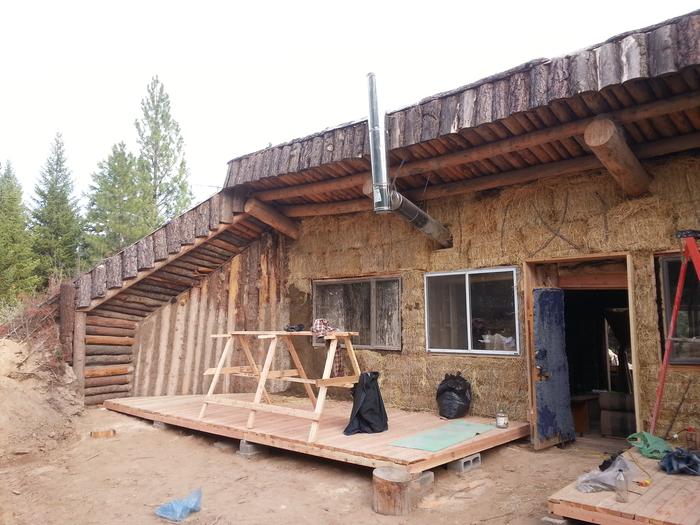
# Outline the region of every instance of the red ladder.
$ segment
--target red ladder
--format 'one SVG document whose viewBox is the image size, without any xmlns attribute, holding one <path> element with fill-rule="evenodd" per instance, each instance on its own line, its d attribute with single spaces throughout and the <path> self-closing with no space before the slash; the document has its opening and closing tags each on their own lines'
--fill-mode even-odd
<svg viewBox="0 0 700 525">
<path fill-rule="evenodd" d="M 665 342 L 665 348 L 662 365 L 660 370 L 654 405 L 652 415 L 650 429 L 650 433 L 654 434 L 655 432 L 664 392 L 667 371 L 671 355 L 673 339 L 675 335 L 678 314 L 685 284 L 688 262 L 692 262 L 699 280 L 700 278 L 700 252 L 698 248 L 697 239 L 700 238 L 700 231 L 696 230 L 685 230 L 677 232 L 676 237 L 682 240 L 682 260 L 673 307 Z"/>
</svg>

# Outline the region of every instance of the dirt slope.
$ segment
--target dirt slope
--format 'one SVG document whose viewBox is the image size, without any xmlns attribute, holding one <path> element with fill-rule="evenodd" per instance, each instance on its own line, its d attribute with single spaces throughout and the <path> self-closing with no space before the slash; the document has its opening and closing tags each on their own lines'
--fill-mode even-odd
<svg viewBox="0 0 700 525">
<path fill-rule="evenodd" d="M 76 392 L 75 377 L 71 368 L 52 359 L 45 349 L 15 342 L 8 339 L 0 339 L 0 465 L 19 460 L 24 461 L 53 449 L 63 440 L 70 439 L 74 436 L 74 419 L 83 412 L 82 403 Z"/>
</svg>

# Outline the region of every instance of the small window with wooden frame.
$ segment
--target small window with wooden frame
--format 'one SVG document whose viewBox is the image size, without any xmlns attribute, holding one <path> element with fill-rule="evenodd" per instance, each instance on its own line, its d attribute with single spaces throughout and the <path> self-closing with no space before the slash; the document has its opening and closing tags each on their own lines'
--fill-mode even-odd
<svg viewBox="0 0 700 525">
<path fill-rule="evenodd" d="M 674 365 L 700 365 L 700 283 L 691 263 L 688 268 L 678 316 L 675 336 L 672 340 L 673 344 L 670 363 Z M 665 348 L 665 343 L 677 287 L 681 264 L 680 255 L 671 255 L 657 257 L 657 282 L 660 293 L 660 314 L 659 319 L 662 338 L 662 353 Z"/>
<path fill-rule="evenodd" d="M 340 330 L 354 331 L 359 332 L 359 336 L 353 339 L 353 347 L 360 348 L 397 351 L 401 351 L 401 323 L 400 300 L 401 289 L 400 278 L 395 276 L 384 276 L 380 277 L 325 280 L 313 281 L 313 319 L 324 318 L 334 327 Z M 316 339 L 313 344 L 322 344 L 322 340 Z"/>
<path fill-rule="evenodd" d="M 491 355 L 518 355 L 520 351 L 516 278 L 516 269 L 512 267 L 446 272 L 425 273 L 425 311 L 426 339 L 428 352 Z"/>
</svg>

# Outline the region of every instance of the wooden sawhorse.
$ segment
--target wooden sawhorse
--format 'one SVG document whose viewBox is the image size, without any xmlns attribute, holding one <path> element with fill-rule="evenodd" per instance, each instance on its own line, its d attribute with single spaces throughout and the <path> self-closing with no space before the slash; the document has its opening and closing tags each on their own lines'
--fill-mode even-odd
<svg viewBox="0 0 700 525">
<path fill-rule="evenodd" d="M 340 387 L 349 388 L 358 382 L 361 371 L 351 341 L 351 336 L 357 336 L 358 332 L 329 332 L 324 337 L 326 344 L 326 359 L 323 373 L 320 379 L 309 379 L 293 343 L 293 337 L 316 335 L 309 331 L 295 332 L 271 331 L 234 331 L 227 334 L 216 334 L 211 337 L 228 338 L 216 368 L 205 370 L 204 375 L 214 375 L 198 418 L 203 419 L 208 404 L 216 404 L 250 409 L 247 425 L 248 430 L 254 427 L 256 413 L 260 411 L 308 419 L 311 423 L 308 442 L 315 441 L 325 402 L 328 387 Z M 265 387 L 266 381 L 272 379 L 291 382 L 302 383 L 313 407 L 313 411 L 274 405 Z M 220 377 L 225 374 L 257 378 L 258 382 L 253 402 L 228 398 L 223 395 L 213 395 Z M 353 376 L 331 377 L 332 368 L 339 341 L 343 343 L 353 369 Z M 284 342 L 295 368 L 283 370 L 270 370 L 280 340 Z M 262 369 L 258 368 L 253 356 L 249 340 L 250 336 L 262 340 L 270 340 Z M 233 348 L 234 339 L 238 341 L 249 365 L 232 367 L 224 366 Z M 313 393 L 312 384 L 318 388 L 318 397 Z"/>
</svg>

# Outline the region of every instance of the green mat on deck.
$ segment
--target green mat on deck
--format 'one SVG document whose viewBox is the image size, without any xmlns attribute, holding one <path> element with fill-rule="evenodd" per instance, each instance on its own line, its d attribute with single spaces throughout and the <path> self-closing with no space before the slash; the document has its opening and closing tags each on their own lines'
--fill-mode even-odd
<svg viewBox="0 0 700 525">
<path fill-rule="evenodd" d="M 472 423 L 461 420 L 453 421 L 431 430 L 420 432 L 410 436 L 405 437 L 390 443 L 389 445 L 433 452 L 447 448 L 468 440 L 479 434 L 483 434 L 497 427 L 488 424 Z"/>
</svg>

